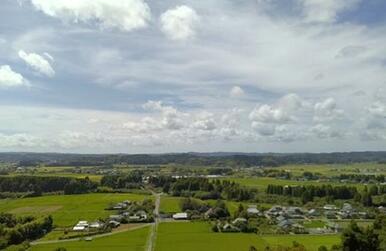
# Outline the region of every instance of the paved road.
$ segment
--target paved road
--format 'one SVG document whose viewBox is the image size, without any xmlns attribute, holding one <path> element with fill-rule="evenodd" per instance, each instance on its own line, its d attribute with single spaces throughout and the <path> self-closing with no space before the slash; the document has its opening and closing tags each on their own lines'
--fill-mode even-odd
<svg viewBox="0 0 386 251">
<path fill-rule="evenodd" d="M 159 214 L 160 200 L 161 194 L 152 192 L 156 199 L 155 201 L 154 218 L 154 222 L 152 225 L 150 234 L 148 240 L 146 251 L 154 251 L 156 238 L 157 236 L 157 231 L 159 220 Z"/>
</svg>

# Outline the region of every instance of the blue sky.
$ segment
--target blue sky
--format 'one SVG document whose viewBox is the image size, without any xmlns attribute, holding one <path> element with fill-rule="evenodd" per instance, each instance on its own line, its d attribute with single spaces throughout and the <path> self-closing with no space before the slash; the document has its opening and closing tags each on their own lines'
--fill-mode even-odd
<svg viewBox="0 0 386 251">
<path fill-rule="evenodd" d="M 256 0 L 252 1 L 216 0 L 203 1 L 103 0 L 18 0 L 3 0 L 0 5 L 0 151 L 35 151 L 95 153 L 121 153 L 208 151 L 285 152 L 316 152 L 378 150 L 386 150 L 386 67 L 386 2 L 381 0 Z"/>
</svg>

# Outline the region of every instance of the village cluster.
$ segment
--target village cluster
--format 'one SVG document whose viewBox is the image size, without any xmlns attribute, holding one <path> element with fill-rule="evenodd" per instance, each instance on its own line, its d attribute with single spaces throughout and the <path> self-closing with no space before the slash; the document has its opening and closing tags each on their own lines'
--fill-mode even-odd
<svg viewBox="0 0 386 251">
<path fill-rule="evenodd" d="M 256 223 L 256 219 L 262 219 L 274 229 L 277 230 L 274 232 L 288 233 L 303 234 L 307 233 L 314 234 L 323 234 L 340 232 L 343 228 L 338 222 L 343 222 L 349 219 L 368 219 L 369 217 L 368 213 L 359 211 L 350 204 L 345 202 L 341 208 L 334 205 L 326 205 L 320 208 L 314 208 L 309 210 L 298 207 L 286 207 L 277 205 L 272 207 L 266 211 L 262 211 L 258 210 L 256 205 L 249 205 L 244 214 L 232 220 L 223 221 L 219 219 L 215 228 L 215 231 L 226 232 L 252 232 L 256 231 L 260 223 Z M 319 224 L 311 224 L 316 221 Z"/>
<path fill-rule="evenodd" d="M 140 203 L 127 200 L 114 204 L 107 207 L 106 209 L 117 212 L 108 216 L 108 218 L 99 221 L 89 222 L 84 220 L 80 220 L 72 229 L 74 231 L 87 231 L 89 232 L 105 230 L 118 227 L 122 224 L 131 223 L 145 223 L 153 221 L 153 206 L 151 201 L 144 201 Z"/>
</svg>

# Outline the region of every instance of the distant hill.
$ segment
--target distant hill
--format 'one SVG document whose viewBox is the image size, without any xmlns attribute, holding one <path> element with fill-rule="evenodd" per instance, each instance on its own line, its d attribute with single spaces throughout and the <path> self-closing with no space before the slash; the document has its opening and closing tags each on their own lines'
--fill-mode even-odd
<svg viewBox="0 0 386 251">
<path fill-rule="evenodd" d="M 278 166 L 286 164 L 338 164 L 362 162 L 371 162 L 386 163 L 386 152 L 358 152 L 314 153 L 238 153 L 227 152 L 197 153 L 193 152 L 187 153 L 153 154 L 74 154 L 52 153 L 0 153 L 0 162 L 8 162 L 17 163 L 20 165 L 29 166 L 39 164 L 43 164 L 57 166 L 67 165 L 76 166 L 98 166 L 125 163 L 123 164 L 142 165 L 161 165 L 173 163 L 178 164 L 182 164 L 212 166 L 238 166 L 242 167 L 257 166 Z"/>
</svg>

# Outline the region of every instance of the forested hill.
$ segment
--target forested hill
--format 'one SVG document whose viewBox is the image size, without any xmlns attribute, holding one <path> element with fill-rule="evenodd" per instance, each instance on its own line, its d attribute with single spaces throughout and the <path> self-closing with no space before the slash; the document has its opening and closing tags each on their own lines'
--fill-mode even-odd
<svg viewBox="0 0 386 251">
<path fill-rule="evenodd" d="M 57 165 L 72 165 L 87 166 L 119 164 L 121 163 L 138 165 L 145 164 L 171 164 L 169 163 L 181 164 L 213 166 L 239 166 L 243 167 L 254 166 L 277 166 L 287 164 L 323 164 L 365 162 L 371 162 L 386 163 L 386 152 L 356 152 L 334 153 L 293 153 L 289 154 L 269 153 L 222 153 L 189 153 L 167 154 L 73 154 L 51 153 L 0 153 L 0 162 L 12 162 L 21 165 L 34 165 L 38 164 Z"/>
</svg>

